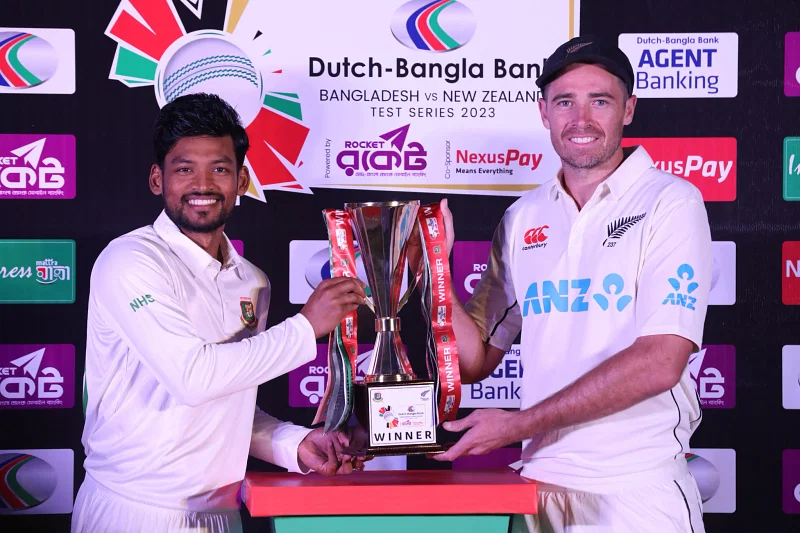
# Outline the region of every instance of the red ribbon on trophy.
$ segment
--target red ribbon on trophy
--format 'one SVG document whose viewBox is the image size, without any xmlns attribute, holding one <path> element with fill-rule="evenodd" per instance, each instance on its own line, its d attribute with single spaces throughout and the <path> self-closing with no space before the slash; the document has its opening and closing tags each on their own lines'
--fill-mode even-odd
<svg viewBox="0 0 800 533">
<path fill-rule="evenodd" d="M 391 246 L 397 247 L 386 257 L 364 255 L 372 250 L 362 242 L 362 259 L 373 261 L 372 268 L 383 268 L 391 272 L 390 294 L 375 293 L 385 299 L 379 307 L 376 302 L 373 311 L 388 312 L 387 304 L 397 301 L 395 313 L 405 305 L 415 286 L 421 287 L 423 312 L 427 323 L 426 365 L 430 381 L 435 382 L 432 388 L 437 424 L 456 418 L 461 396 L 461 381 L 458 363 L 458 350 L 453 328 L 453 303 L 451 273 L 443 217 L 439 204 L 422 206 L 412 212 L 413 203 L 394 203 L 356 205 L 347 211 L 323 210 L 328 233 L 332 277 L 357 277 L 353 241 L 353 224 L 358 226 L 360 240 L 378 236 L 377 242 L 387 243 L 386 238 L 400 239 Z M 328 384 L 313 423 L 325 420 L 325 432 L 346 426 L 353 410 L 356 391 L 354 385 L 357 368 L 357 313 L 353 311 L 347 315 L 331 334 L 328 346 Z M 376 318 L 376 333 L 393 336 L 390 352 L 384 344 L 380 353 L 384 357 L 395 357 L 399 367 L 393 367 L 402 374 L 410 385 L 424 381 L 417 379 L 409 362 L 399 332 L 399 318 L 380 316 L 392 328 L 379 330 Z M 406 273 L 406 245 L 414 224 L 419 231 L 422 253 L 420 264 L 410 266 L 415 278 L 402 298 L 399 291 Z M 372 381 L 364 384 L 365 389 L 387 389 L 374 394 L 389 393 L 392 387 L 391 383 Z M 365 225 L 364 219 L 370 219 L 390 220 L 385 226 Z M 371 425 L 366 414 L 362 413 L 360 424 Z M 370 396 L 365 394 L 362 408 L 367 408 Z M 378 452 L 378 444 L 371 447 L 372 452 Z M 419 445 L 425 447 L 436 443 L 427 442 Z M 410 215 L 403 220 L 403 210 Z M 390 363 L 380 370 L 392 368 Z M 386 263 L 387 258 L 398 263 Z M 385 218 L 387 212 L 394 216 Z M 392 359 L 383 359 L 383 364 Z"/>
<path fill-rule="evenodd" d="M 313 423 L 327 419 L 326 427 L 340 425 L 349 415 L 352 408 L 352 387 L 357 371 L 358 348 L 357 343 L 357 313 L 355 309 L 346 315 L 329 338 L 328 359 L 329 377 L 324 396 L 321 401 Z M 322 211 L 328 231 L 330 256 L 331 277 L 344 277 L 357 278 L 353 236 L 350 216 L 347 211 L 330 209 Z M 338 394 L 332 406 L 330 405 L 331 392 Z M 343 397 L 338 397 L 339 393 L 343 393 Z"/>
<path fill-rule="evenodd" d="M 423 305 L 430 320 L 429 337 L 429 352 L 428 365 L 429 374 L 434 377 L 434 365 L 438 374 L 439 401 L 438 406 L 438 421 L 455 420 L 461 397 L 461 381 L 458 362 L 458 351 L 452 323 L 453 303 L 450 265 L 446 240 L 444 221 L 439 203 L 422 206 L 418 212 L 419 228 L 422 240 L 425 259 L 420 267 L 428 269 L 423 275 L 429 283 L 424 283 Z"/>
</svg>

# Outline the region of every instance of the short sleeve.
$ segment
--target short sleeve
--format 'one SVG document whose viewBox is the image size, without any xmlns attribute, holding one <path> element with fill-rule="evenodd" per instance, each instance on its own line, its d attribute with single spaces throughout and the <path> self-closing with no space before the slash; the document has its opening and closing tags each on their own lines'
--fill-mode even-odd
<svg viewBox="0 0 800 533">
<path fill-rule="evenodd" d="M 522 319 L 515 293 L 512 274 L 509 242 L 513 242 L 510 236 L 509 211 L 507 211 L 495 230 L 486 269 L 475 288 L 472 298 L 466 303 L 465 308 L 475 322 L 484 341 L 507 352 L 521 331 Z"/>
<path fill-rule="evenodd" d="M 713 264 L 712 240 L 705 206 L 698 193 L 693 198 L 673 202 L 665 208 L 662 215 L 656 210 L 639 275 L 636 308 L 636 321 L 639 336 L 670 334 L 681 336 L 693 342 L 697 350 L 701 345 L 710 289 Z"/>
</svg>

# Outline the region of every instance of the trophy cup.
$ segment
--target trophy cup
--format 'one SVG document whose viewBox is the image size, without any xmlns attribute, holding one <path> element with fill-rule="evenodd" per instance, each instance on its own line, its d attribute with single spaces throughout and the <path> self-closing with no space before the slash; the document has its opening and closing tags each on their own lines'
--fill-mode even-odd
<svg viewBox="0 0 800 533">
<path fill-rule="evenodd" d="M 353 249 L 353 232 L 358 241 L 369 288 L 368 305 L 375 315 L 375 343 L 368 369 L 362 381 L 356 377 L 357 337 L 356 312 L 349 313 L 329 338 L 329 377 L 324 399 L 320 404 L 315 422 L 325 418 L 325 432 L 345 426 L 353 411 L 366 436 L 351 445 L 349 452 L 361 456 L 427 454 L 445 451 L 437 441 L 437 426 L 446 419 L 455 419 L 460 397 L 460 381 L 455 338 L 452 329 L 452 306 L 449 262 L 442 219 L 438 204 L 421 207 L 418 201 L 346 204 L 343 211 L 327 210 L 323 212 L 328 227 L 331 255 L 331 275 L 355 277 L 355 255 Z M 423 312 L 427 320 L 427 361 L 428 379 L 419 379 L 412 368 L 400 336 L 401 324 L 398 314 L 417 285 L 421 287 Z M 405 294 L 401 296 L 401 290 L 406 274 L 408 243 L 415 229 L 420 232 L 421 255 L 419 265 L 412 265 L 412 277 Z"/>
</svg>

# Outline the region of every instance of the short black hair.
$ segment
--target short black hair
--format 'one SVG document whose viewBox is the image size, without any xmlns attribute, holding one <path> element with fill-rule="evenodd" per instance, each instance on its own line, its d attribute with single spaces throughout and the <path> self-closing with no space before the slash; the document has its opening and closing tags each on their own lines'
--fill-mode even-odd
<svg viewBox="0 0 800 533">
<path fill-rule="evenodd" d="M 236 159 L 237 171 L 243 166 L 246 153 L 249 148 L 249 139 L 236 110 L 216 94 L 196 93 L 182 96 L 165 105 L 160 111 L 156 119 L 153 138 L 156 161 L 163 172 L 165 157 L 181 138 L 200 136 L 217 137 L 231 136 L 233 142 Z"/>
</svg>

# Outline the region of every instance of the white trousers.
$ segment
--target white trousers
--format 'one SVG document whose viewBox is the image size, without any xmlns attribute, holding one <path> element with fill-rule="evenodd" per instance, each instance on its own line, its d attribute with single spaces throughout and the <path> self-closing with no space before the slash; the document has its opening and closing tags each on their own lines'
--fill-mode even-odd
<svg viewBox="0 0 800 533">
<path fill-rule="evenodd" d="M 74 507 L 72 518 L 71 533 L 242 533 L 242 528 L 239 510 L 224 512 L 197 512 L 162 508 L 130 500 L 102 486 L 87 475 L 79 490 Z"/>
<path fill-rule="evenodd" d="M 677 479 L 643 487 L 638 487 L 609 494 L 587 493 L 540 484 L 538 498 L 538 515 L 516 515 L 513 520 L 512 533 L 705 533 L 702 515 L 702 502 L 694 478 L 687 472 Z"/>
</svg>

